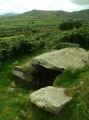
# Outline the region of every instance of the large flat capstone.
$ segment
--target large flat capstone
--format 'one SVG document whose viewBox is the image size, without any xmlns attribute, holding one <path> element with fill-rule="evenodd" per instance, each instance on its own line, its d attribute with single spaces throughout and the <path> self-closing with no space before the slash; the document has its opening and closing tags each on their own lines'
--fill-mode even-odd
<svg viewBox="0 0 89 120">
<path fill-rule="evenodd" d="M 64 49 L 52 51 L 53 52 L 48 52 L 38 56 L 34 58 L 30 61 L 30 64 L 33 66 L 37 66 L 35 65 L 46 67 L 44 68 L 58 70 L 67 69 L 68 67 L 79 68 L 86 66 L 88 62 L 88 52 L 85 50 L 81 48 L 64 48 Z"/>
<path fill-rule="evenodd" d="M 51 86 L 47 86 L 49 87 L 42 88 L 34 92 L 30 95 L 30 98 L 31 102 L 38 106 L 38 107 L 50 112 L 51 113 L 57 114 L 65 105 L 71 101 L 72 97 L 70 97 L 66 95 L 65 94 L 64 90 L 66 89 L 64 88 L 58 88 Z"/>
</svg>

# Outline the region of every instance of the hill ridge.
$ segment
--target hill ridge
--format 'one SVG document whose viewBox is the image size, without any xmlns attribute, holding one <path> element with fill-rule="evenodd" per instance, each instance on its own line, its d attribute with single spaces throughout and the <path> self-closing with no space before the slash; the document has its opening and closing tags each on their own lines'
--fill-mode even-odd
<svg viewBox="0 0 89 120">
<path fill-rule="evenodd" d="M 60 19 L 89 19 L 89 9 L 85 9 L 85 10 L 76 11 L 72 12 L 68 12 L 61 10 L 55 10 L 53 11 L 49 10 L 51 11 L 46 10 L 48 11 L 44 10 L 34 10 L 25 12 L 22 14 L 19 15 L 22 16 L 26 16 L 32 18 L 38 19 L 42 18 L 43 19 L 47 18 L 51 18 L 55 19 L 53 18 Z"/>
</svg>

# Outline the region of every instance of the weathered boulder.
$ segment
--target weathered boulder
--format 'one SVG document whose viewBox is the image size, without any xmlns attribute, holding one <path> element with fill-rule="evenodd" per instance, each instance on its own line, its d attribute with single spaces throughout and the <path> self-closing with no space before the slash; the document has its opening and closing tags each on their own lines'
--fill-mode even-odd
<svg viewBox="0 0 89 120">
<path fill-rule="evenodd" d="M 57 114 L 65 105 L 71 101 L 72 97 L 67 96 L 64 91 L 65 91 L 65 88 L 56 88 L 52 86 L 47 86 L 49 87 L 42 88 L 34 92 L 30 95 L 30 98 L 31 102 L 38 106 L 38 107 L 50 112 L 51 113 Z"/>
<path fill-rule="evenodd" d="M 33 80 L 33 78 L 31 74 L 29 74 L 31 73 L 22 68 L 18 66 L 14 66 L 16 67 L 13 69 L 13 74 L 24 80 L 29 82 Z"/>
<path fill-rule="evenodd" d="M 34 77 L 36 78 L 36 82 L 37 80 L 39 84 L 39 87 L 52 86 L 54 81 L 55 77 L 63 72 L 64 70 L 70 68 L 68 67 L 73 67 L 74 69 L 83 67 L 87 65 L 88 65 L 89 58 L 88 53 L 87 51 L 81 48 L 64 48 L 64 49 L 52 51 L 53 52 L 48 52 L 38 56 L 34 58 L 33 58 L 28 65 L 29 67 L 29 64 L 35 69 L 34 70 L 34 74 L 35 72 Z"/>
<path fill-rule="evenodd" d="M 88 52 L 85 50 L 81 48 L 64 48 L 64 49 L 52 51 L 52 52 L 45 53 L 34 58 L 30 61 L 30 64 L 33 66 L 38 66 L 36 65 L 41 66 L 42 66 L 48 69 L 60 70 L 60 71 L 64 69 L 67 69 L 68 67 L 79 68 L 86 66 L 88 61 Z"/>
</svg>

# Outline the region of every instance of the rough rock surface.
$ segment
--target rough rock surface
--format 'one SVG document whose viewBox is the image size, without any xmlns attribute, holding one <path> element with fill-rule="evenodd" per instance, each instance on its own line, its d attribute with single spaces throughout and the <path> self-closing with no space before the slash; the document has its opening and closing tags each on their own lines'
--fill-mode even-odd
<svg viewBox="0 0 89 120">
<path fill-rule="evenodd" d="M 14 70 L 13 68 L 13 74 L 26 81 L 32 81 L 33 79 L 32 75 L 27 71 L 24 69 L 18 66 L 15 66 Z"/>
<path fill-rule="evenodd" d="M 70 97 L 66 95 L 65 94 L 64 92 L 65 88 L 56 88 L 52 86 L 47 86 L 49 87 L 42 88 L 34 92 L 30 95 L 30 98 L 31 102 L 38 106 L 38 107 L 50 112 L 56 114 L 68 103 L 71 101 L 72 97 Z"/>
<path fill-rule="evenodd" d="M 81 48 L 63 48 L 65 49 L 57 50 L 43 54 L 36 57 L 31 60 L 30 62 L 32 66 L 36 66 L 36 65 L 45 67 L 45 68 L 57 70 L 67 69 L 68 67 L 79 68 L 86 66 L 88 61 L 88 52 L 85 50 Z"/>
</svg>

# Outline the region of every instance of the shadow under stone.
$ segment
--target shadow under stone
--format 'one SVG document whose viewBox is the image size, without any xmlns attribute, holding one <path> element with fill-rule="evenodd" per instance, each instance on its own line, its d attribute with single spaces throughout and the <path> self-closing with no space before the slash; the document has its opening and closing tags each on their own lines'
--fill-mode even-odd
<svg viewBox="0 0 89 120">
<path fill-rule="evenodd" d="M 44 68 L 46 67 L 36 65 L 35 68 L 34 73 L 34 77 L 38 84 L 39 84 L 39 88 L 45 87 L 48 86 L 52 86 L 55 79 L 57 75 L 61 74 L 63 72 L 56 70 L 50 69 Z"/>
</svg>

